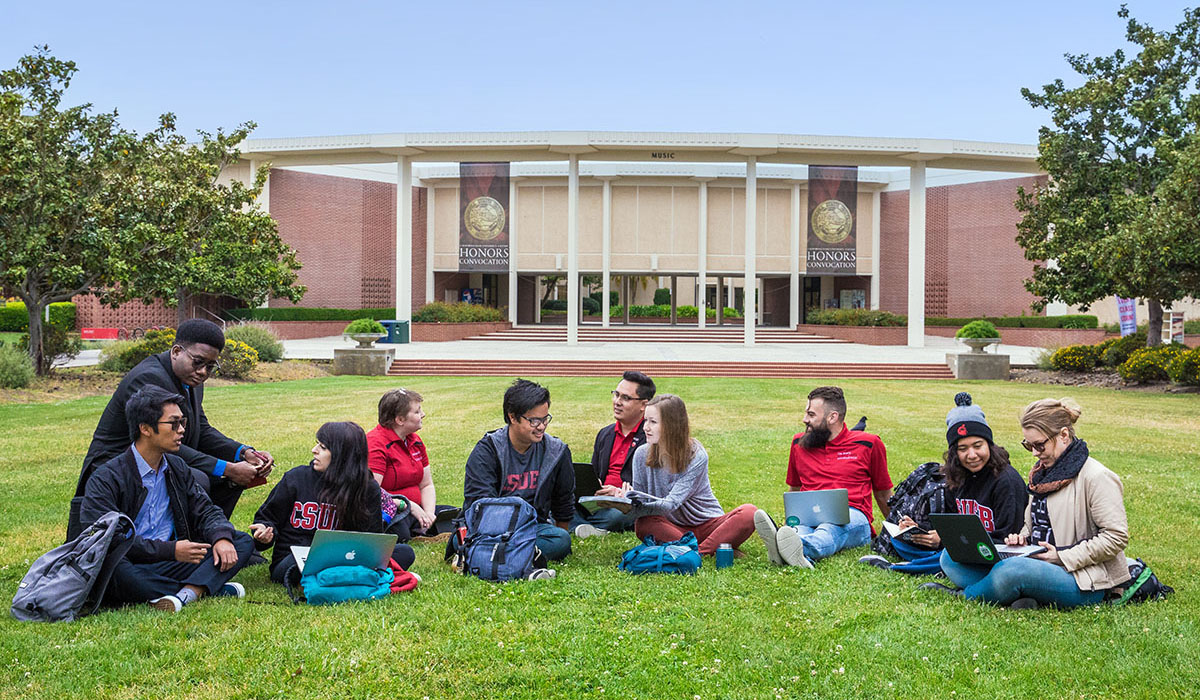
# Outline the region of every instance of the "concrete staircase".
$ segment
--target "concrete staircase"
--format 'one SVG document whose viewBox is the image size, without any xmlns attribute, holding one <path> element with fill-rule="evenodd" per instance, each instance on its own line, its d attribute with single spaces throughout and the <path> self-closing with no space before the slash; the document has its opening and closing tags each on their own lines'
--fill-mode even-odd
<svg viewBox="0 0 1200 700">
<path fill-rule="evenodd" d="M 388 376 L 509 376 L 514 377 L 577 376 L 581 377 L 604 376 L 615 377 L 629 369 L 637 369 L 655 377 L 749 377 L 772 378 L 864 378 L 887 379 L 954 379 L 953 375 L 946 365 L 916 364 L 819 363 L 782 362 L 727 362 L 653 361 L 641 362 L 569 360 L 396 360 L 391 366 Z"/>
<path fill-rule="evenodd" d="M 580 342 L 614 343 L 619 342 L 664 343 L 724 343 L 741 344 L 744 339 L 744 331 L 740 326 L 730 327 L 707 327 L 703 329 L 692 327 L 649 326 L 626 326 L 605 328 L 593 327 L 580 327 L 578 337 Z M 474 336 L 467 340 L 493 340 L 547 342 L 565 342 L 567 337 L 566 328 L 561 326 L 520 326 L 511 329 Z M 756 342 L 767 344 L 821 343 L 826 344 L 846 343 L 845 341 L 824 336 L 802 333 L 788 329 L 758 329 L 755 334 Z"/>
</svg>

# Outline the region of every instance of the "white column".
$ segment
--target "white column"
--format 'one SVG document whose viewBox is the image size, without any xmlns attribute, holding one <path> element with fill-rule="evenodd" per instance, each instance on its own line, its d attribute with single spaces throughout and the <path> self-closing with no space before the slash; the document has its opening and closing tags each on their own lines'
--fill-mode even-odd
<svg viewBox="0 0 1200 700">
<path fill-rule="evenodd" d="M 438 300 L 434 298 L 435 292 L 434 261 L 435 237 L 435 189 L 431 183 L 426 186 L 426 225 L 425 268 L 426 272 L 425 279 L 425 298 L 427 304 Z"/>
<path fill-rule="evenodd" d="M 411 287 L 412 282 L 411 247 L 412 225 L 412 176 L 411 167 L 407 157 L 402 155 L 397 157 L 396 252 L 396 321 L 410 322 L 412 301 Z"/>
<path fill-rule="evenodd" d="M 696 305 L 698 309 L 698 327 L 702 329 L 706 327 L 706 289 L 707 267 L 707 247 L 708 209 L 707 204 L 708 180 L 701 180 L 699 184 L 698 240 L 697 293 Z M 719 306 L 721 299 L 716 299 Z"/>
<path fill-rule="evenodd" d="M 755 341 L 755 324 L 757 316 L 757 307 L 755 293 L 757 288 L 756 279 L 757 187 L 756 156 L 747 156 L 745 214 L 746 219 L 745 238 L 744 307 L 744 344 L 753 345 Z"/>
<path fill-rule="evenodd" d="M 881 193 L 877 191 L 872 194 L 872 230 L 873 234 L 872 245 L 872 268 L 870 286 L 871 309 L 876 310 L 880 309 L 880 275 L 881 261 L 880 257 L 881 241 Z"/>
<path fill-rule="evenodd" d="M 515 327 L 517 323 L 518 289 L 518 263 L 517 226 L 517 178 L 510 178 L 509 185 L 509 207 L 508 216 L 509 238 L 509 287 L 508 296 L 509 320 Z M 539 298 L 535 288 L 535 307 Z"/>
<path fill-rule="evenodd" d="M 569 168 L 568 179 L 568 219 L 567 254 L 568 258 L 567 339 L 568 345 L 576 345 L 578 341 L 579 309 L 580 300 L 578 260 L 578 216 L 579 170 L 578 156 L 570 153 L 568 164 Z"/>
<path fill-rule="evenodd" d="M 610 293 L 611 257 L 611 178 L 603 177 L 602 206 L 602 295 L 601 299 L 602 315 L 602 328 L 610 328 L 610 306 L 609 301 Z"/>
<path fill-rule="evenodd" d="M 792 329 L 796 328 L 800 322 L 800 242 L 801 220 L 801 188 L 799 183 L 793 183 L 791 197 L 790 245 L 789 280 L 789 324 Z"/>
<path fill-rule="evenodd" d="M 908 245 L 908 347 L 924 347 L 924 332 L 926 224 L 926 164 L 921 160 L 910 167 L 910 191 Z"/>
</svg>

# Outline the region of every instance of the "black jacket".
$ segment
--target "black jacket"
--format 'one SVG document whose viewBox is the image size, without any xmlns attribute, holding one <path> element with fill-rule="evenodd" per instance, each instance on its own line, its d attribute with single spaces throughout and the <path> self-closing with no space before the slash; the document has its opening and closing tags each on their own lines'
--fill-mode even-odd
<svg viewBox="0 0 1200 700">
<path fill-rule="evenodd" d="M 543 439 L 546 443 L 546 463 L 538 465 L 538 481 L 531 505 L 537 512 L 539 522 L 548 522 L 552 516 L 554 521 L 569 521 L 575 516 L 575 476 L 569 447 L 559 439 L 547 434 Z M 464 491 L 464 511 L 481 498 L 498 497 L 502 494 L 503 468 L 498 451 L 508 440 L 506 427 L 485 434 L 479 441 L 466 461 Z M 533 471 L 531 463 L 529 472 Z"/>
<path fill-rule="evenodd" d="M 166 486 L 174 527 L 174 539 L 214 544 L 221 539 L 233 540 L 234 529 L 221 510 L 210 501 L 208 495 L 196 482 L 192 471 L 178 456 L 167 454 Z M 131 446 L 119 455 L 96 469 L 87 483 L 80 511 L 81 525 L 85 529 L 110 510 L 126 514 L 132 521 L 136 518 L 148 494 L 143 484 Z M 136 535 L 126 556 L 133 564 L 175 560 L 175 541 L 148 540 Z"/>
<path fill-rule="evenodd" d="M 968 473 L 962 486 L 956 491 L 947 490 L 948 505 L 952 505 L 955 511 L 961 514 L 974 514 L 979 516 L 995 541 L 1002 542 L 1006 535 L 1020 532 L 1024 524 L 1024 518 L 1029 496 L 1025 483 L 1015 468 L 1009 465 L 997 475 L 987 468 L 977 473 Z"/>
<path fill-rule="evenodd" d="M 339 525 L 335 506 L 320 499 L 324 485 L 322 475 L 309 465 L 301 465 L 288 470 L 274 487 L 255 515 L 253 522 L 273 527 L 276 535 L 270 545 L 255 541 L 256 548 L 261 551 L 273 546 L 272 560 L 270 565 L 271 571 L 291 553 L 291 546 L 310 546 L 317 529 L 349 529 Z M 382 499 L 377 489 L 374 489 L 367 509 L 371 514 L 370 522 L 372 526 L 363 531 L 372 532 L 383 532 Z"/>
<path fill-rule="evenodd" d="M 591 461 L 592 468 L 600 482 L 603 485 L 607 476 L 610 458 L 615 439 L 616 424 L 614 423 L 601 429 L 596 436 Z M 624 464 L 621 470 L 621 479 L 623 483 L 633 483 L 632 472 L 633 456 L 638 447 L 646 443 L 646 438 L 643 429 L 643 422 L 640 422 L 633 436 L 632 442 L 625 457 Z"/>
<path fill-rule="evenodd" d="M 171 370 L 170 351 L 147 357 L 125 376 L 110 399 L 97 425 L 85 459 L 75 495 L 81 497 L 92 471 L 131 446 L 131 442 L 125 412 L 125 404 L 133 394 L 145 385 L 156 385 L 170 392 L 183 395 L 186 400 L 180 407 L 188 422 L 178 457 L 191 466 L 211 475 L 218 459 L 235 462 L 237 451 L 241 444 L 227 437 L 209 424 L 202 407 L 203 385 L 187 389 Z"/>
</svg>

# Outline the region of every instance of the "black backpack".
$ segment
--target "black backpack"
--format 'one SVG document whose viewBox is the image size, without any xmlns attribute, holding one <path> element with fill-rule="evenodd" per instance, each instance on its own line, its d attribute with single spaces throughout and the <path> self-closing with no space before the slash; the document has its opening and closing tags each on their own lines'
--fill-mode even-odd
<svg viewBox="0 0 1200 700">
<path fill-rule="evenodd" d="M 926 462 L 918 467 L 896 487 L 894 493 L 888 500 L 889 512 L 887 522 L 897 524 L 902 516 L 911 517 L 922 528 L 926 530 L 931 529 L 930 513 L 946 512 L 945 478 L 941 472 L 942 464 L 935 462 Z M 872 549 L 887 558 L 899 556 L 893 548 L 890 535 L 882 529 L 872 543 Z M 908 542 L 908 534 L 900 536 Z"/>
<path fill-rule="evenodd" d="M 1132 559 L 1126 558 L 1131 580 L 1122 588 L 1116 590 L 1121 590 L 1121 596 L 1111 601 L 1113 605 L 1120 605 L 1165 599 L 1167 595 L 1174 592 L 1173 588 L 1162 583 L 1150 568 L 1140 558 Z"/>
</svg>

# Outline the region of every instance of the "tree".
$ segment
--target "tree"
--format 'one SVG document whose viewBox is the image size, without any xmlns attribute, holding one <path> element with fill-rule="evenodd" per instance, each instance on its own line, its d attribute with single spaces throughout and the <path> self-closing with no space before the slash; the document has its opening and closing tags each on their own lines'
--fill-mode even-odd
<svg viewBox="0 0 1200 700">
<path fill-rule="evenodd" d="M 1198 296 L 1196 242 L 1187 245 L 1182 231 L 1165 232 L 1147 217 L 1169 203 L 1154 200 L 1169 193 L 1159 188 L 1186 159 L 1180 155 L 1195 134 L 1200 107 L 1195 94 L 1200 63 L 1200 10 L 1189 10 L 1172 32 L 1160 32 L 1131 18 L 1123 5 L 1117 16 L 1127 20 L 1126 39 L 1140 48 L 1131 59 L 1121 49 L 1108 56 L 1067 55 L 1068 64 L 1085 80 L 1078 88 L 1067 88 L 1060 78 L 1036 93 L 1024 88 L 1021 95 L 1035 108 L 1049 109 L 1053 125 L 1039 130 L 1039 164 L 1051 177 L 1047 185 L 1019 191 L 1017 208 L 1024 213 L 1016 236 L 1028 260 L 1057 263 L 1036 267 L 1025 287 L 1040 298 L 1035 309 L 1055 300 L 1086 307 L 1110 295 L 1145 298 L 1149 309 L 1148 345 L 1160 343 L 1163 307 L 1183 298 Z M 1163 244 L 1166 239 L 1183 245 Z"/>
<path fill-rule="evenodd" d="M 93 114 L 89 104 L 62 108 L 62 98 L 76 70 L 75 63 L 54 58 L 47 47 L 40 47 L 12 69 L 0 72 L 0 288 L 24 301 L 29 313 L 30 354 L 40 375 L 49 371 L 51 358 L 44 357 L 42 319 L 46 305 L 92 293 L 111 306 L 133 299 L 162 298 L 171 305 L 196 293 L 228 294 L 249 303 L 260 303 L 269 293 L 297 301 L 304 288 L 295 286 L 297 263 L 294 252 L 279 240 L 273 219 L 249 207 L 261 189 L 266 171 L 260 171 L 252 188 L 239 183 L 217 184 L 221 169 L 237 158 L 236 147 L 254 125 L 247 123 L 229 135 L 200 133 L 201 143 L 189 145 L 176 133 L 174 115 L 164 114 L 155 130 L 142 136 L 120 128 L 116 112 Z"/>
</svg>

